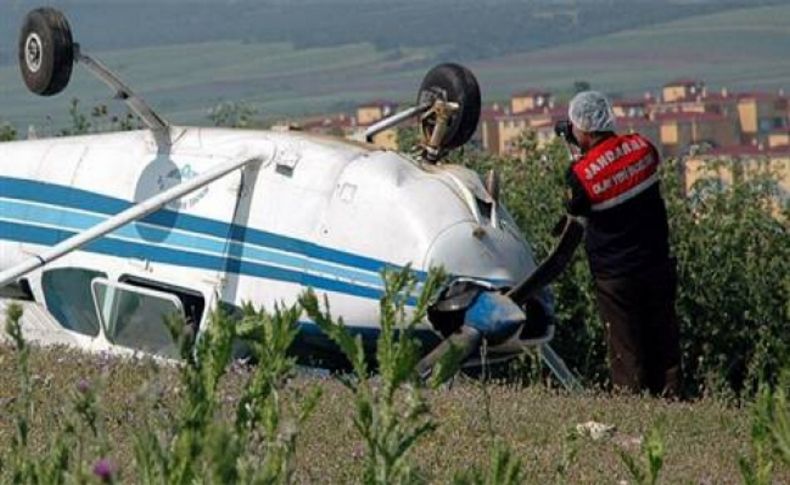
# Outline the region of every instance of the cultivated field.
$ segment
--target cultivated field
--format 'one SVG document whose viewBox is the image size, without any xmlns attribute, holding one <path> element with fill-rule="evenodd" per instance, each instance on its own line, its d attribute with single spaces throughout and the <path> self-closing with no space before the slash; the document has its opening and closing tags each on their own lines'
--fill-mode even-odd
<svg viewBox="0 0 790 485">
<path fill-rule="evenodd" d="M 656 91 L 661 85 L 678 77 L 696 77 L 715 87 L 727 86 L 731 90 L 790 88 L 790 61 L 786 54 L 790 44 L 790 5 L 784 6 L 746 9 L 680 20 L 651 27 L 630 30 L 590 39 L 579 43 L 483 62 L 474 66 L 491 94 L 507 96 L 520 81 L 550 88 L 570 88 L 574 79 L 585 79 L 600 89 L 612 92 L 639 93 L 639 89 Z"/>
<path fill-rule="evenodd" d="M 433 64 L 445 59 L 448 46 L 441 44 L 386 49 L 369 42 L 324 47 L 299 48 L 290 43 L 262 43 L 224 40 L 107 51 L 100 45 L 84 45 L 103 59 L 166 116 L 176 122 L 205 123 L 207 110 L 222 100 L 245 101 L 255 106 L 262 117 L 271 118 L 348 109 L 358 102 L 381 98 L 410 101 L 424 73 Z M 587 80 L 600 90 L 636 95 L 680 76 L 697 76 L 715 87 L 726 86 L 732 89 L 774 89 L 790 87 L 790 60 L 786 55 L 790 42 L 790 5 L 733 10 L 595 37 L 565 45 L 465 62 L 478 74 L 486 100 L 505 99 L 511 92 L 531 86 L 543 86 L 559 92 L 570 91 L 574 80 Z M 54 127 L 63 126 L 70 98 L 78 97 L 89 107 L 109 99 L 106 89 L 78 69 L 72 88 L 54 99 L 38 99 L 24 92 L 16 65 L 0 67 L 0 119 L 10 120 L 23 129 L 32 123 L 46 130 L 47 114 L 56 113 Z"/>
</svg>

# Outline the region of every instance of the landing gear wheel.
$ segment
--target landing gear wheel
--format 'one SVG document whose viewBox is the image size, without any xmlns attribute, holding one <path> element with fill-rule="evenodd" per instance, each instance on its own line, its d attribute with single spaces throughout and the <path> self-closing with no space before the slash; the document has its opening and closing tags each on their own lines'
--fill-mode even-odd
<svg viewBox="0 0 790 485">
<path fill-rule="evenodd" d="M 66 18 L 61 12 L 55 9 L 46 7 L 31 11 L 26 17 L 19 37 L 19 65 L 24 82 L 30 91 L 41 96 L 51 96 L 59 93 L 68 85 L 72 71 L 74 59 L 74 47 L 70 27 Z"/>
<path fill-rule="evenodd" d="M 441 143 L 443 150 L 449 150 L 460 146 L 467 142 L 476 131 L 480 116 L 481 106 L 481 97 L 479 85 L 474 75 L 466 68 L 457 64 L 447 63 L 436 66 L 427 73 L 420 87 L 418 98 L 418 104 L 434 101 L 438 99 L 448 103 L 454 103 L 458 104 L 458 110 L 451 116 Z M 427 117 L 422 120 L 422 129 L 424 137 L 429 139 L 435 125 L 435 119 Z"/>
</svg>

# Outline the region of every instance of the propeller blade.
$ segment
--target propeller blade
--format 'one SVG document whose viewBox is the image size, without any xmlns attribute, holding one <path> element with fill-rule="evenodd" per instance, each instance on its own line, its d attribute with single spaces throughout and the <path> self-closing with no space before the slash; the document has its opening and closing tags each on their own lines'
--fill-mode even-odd
<svg viewBox="0 0 790 485">
<path fill-rule="evenodd" d="M 422 378 L 427 378 L 436 364 L 449 352 L 454 349 L 460 350 L 459 360 L 462 361 L 469 357 L 479 346 L 482 340 L 482 333 L 474 328 L 465 325 L 460 328 L 458 332 L 452 334 L 443 341 L 417 364 L 417 371 Z"/>
<path fill-rule="evenodd" d="M 509 291 L 506 295 L 519 305 L 525 304 L 529 297 L 542 288 L 546 286 L 559 276 L 565 269 L 569 263 L 584 234 L 584 224 L 583 219 L 567 215 L 560 240 L 550 255 L 527 277 L 519 284 Z"/>
</svg>

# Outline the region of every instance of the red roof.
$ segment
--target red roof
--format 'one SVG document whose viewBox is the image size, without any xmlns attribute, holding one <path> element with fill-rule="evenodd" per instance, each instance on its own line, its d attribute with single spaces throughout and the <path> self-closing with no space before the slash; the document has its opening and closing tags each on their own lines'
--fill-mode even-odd
<svg viewBox="0 0 790 485">
<path fill-rule="evenodd" d="M 752 145 L 734 145 L 736 146 L 716 147 L 706 152 L 702 155 L 714 157 L 733 156 L 765 156 L 782 157 L 786 156 L 790 157 L 790 147 L 780 147 L 759 149 L 760 147 Z"/>
<path fill-rule="evenodd" d="M 683 87 L 702 85 L 705 83 L 701 80 L 690 78 L 680 78 L 667 83 L 662 87 L 666 87 L 685 86 Z"/>
<path fill-rule="evenodd" d="M 551 96 L 551 92 L 542 89 L 536 88 L 530 88 L 525 90 L 514 93 L 511 97 L 523 97 L 544 96 Z"/>
<path fill-rule="evenodd" d="M 360 104 L 357 108 L 363 108 L 376 107 L 380 108 L 387 107 L 393 108 L 398 106 L 400 104 L 397 102 L 388 100 L 384 100 L 378 99 L 380 100 L 374 100 Z"/>
<path fill-rule="evenodd" d="M 489 120 L 493 120 L 497 117 L 503 114 L 503 110 L 501 108 L 497 109 L 490 107 L 485 107 L 481 109 L 481 114 L 480 116 L 481 120 L 485 121 Z"/>
<path fill-rule="evenodd" d="M 709 92 L 699 98 L 702 101 L 733 101 L 737 98 L 737 94 L 729 92 L 725 95 L 720 92 L 716 91 L 717 92 Z"/>
<path fill-rule="evenodd" d="M 756 92 L 742 92 L 737 94 L 737 98 L 740 100 L 744 99 L 767 100 L 769 101 L 774 100 L 778 101 L 787 99 L 784 96 L 777 93 L 769 92 Z"/>
<path fill-rule="evenodd" d="M 640 98 L 634 99 L 620 99 L 612 101 L 612 105 L 616 107 L 645 107 L 648 101 L 648 100 Z"/>
</svg>

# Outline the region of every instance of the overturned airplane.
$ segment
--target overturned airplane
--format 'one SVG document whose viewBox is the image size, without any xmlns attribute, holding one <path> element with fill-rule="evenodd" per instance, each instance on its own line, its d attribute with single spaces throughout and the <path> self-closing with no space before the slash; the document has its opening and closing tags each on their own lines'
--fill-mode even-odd
<svg viewBox="0 0 790 485">
<path fill-rule="evenodd" d="M 580 226 L 570 220 L 557 251 L 538 267 L 517 225 L 499 202 L 497 177 L 482 178 L 466 168 L 440 162 L 447 152 L 466 143 L 478 126 L 481 94 L 473 73 L 456 64 L 440 64 L 425 76 L 413 106 L 368 128 L 366 139 L 408 120 L 417 118 L 423 140 L 419 157 L 379 149 L 371 144 L 302 133 L 171 126 L 116 76 L 72 41 L 71 29 L 63 14 L 49 7 L 29 12 L 20 37 L 20 66 L 26 86 L 37 95 L 52 96 L 66 88 L 74 65 L 82 65 L 110 87 L 142 121 L 146 129 L 131 132 L 0 143 L 0 286 L 7 297 L 26 299 L 41 341 L 67 342 L 85 349 L 153 353 L 167 358 L 178 355 L 162 316 L 176 311 L 202 330 L 208 323 L 208 309 L 221 304 L 238 308 L 245 302 L 270 308 L 277 302 L 293 303 L 308 287 L 328 298 L 334 315 L 342 316 L 348 328 L 372 348 L 378 334 L 378 302 L 383 290 L 382 269 L 409 267 L 422 282 L 430 268 L 441 267 L 452 276 L 417 333 L 425 355 L 420 370 L 425 372 L 451 344 L 465 349 L 468 365 L 479 365 L 481 343 L 486 342 L 488 360 L 510 359 L 530 346 L 539 346 L 547 363 L 567 386 L 574 379 L 548 345 L 554 333 L 553 303 L 546 286 L 559 273 L 582 234 Z M 298 355 L 340 359 L 339 350 L 305 317 L 296 345 Z"/>
</svg>

